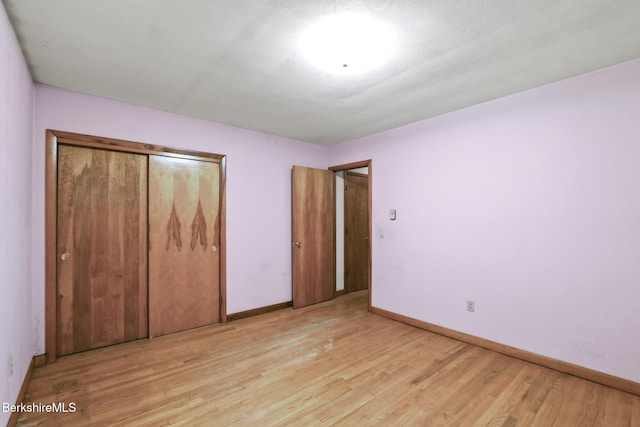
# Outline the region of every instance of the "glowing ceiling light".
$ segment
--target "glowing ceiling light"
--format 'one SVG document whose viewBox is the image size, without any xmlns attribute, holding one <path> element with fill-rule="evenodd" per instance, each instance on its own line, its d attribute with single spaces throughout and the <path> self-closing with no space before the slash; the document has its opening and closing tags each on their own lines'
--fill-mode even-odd
<svg viewBox="0 0 640 427">
<path fill-rule="evenodd" d="M 309 62 L 318 68 L 327 72 L 339 74 L 356 74 L 377 68 L 386 62 L 391 56 L 396 43 L 396 37 L 390 26 L 367 16 L 351 15 L 341 15 L 323 18 L 312 25 L 301 35 L 300 46 L 303 54 Z"/>
</svg>

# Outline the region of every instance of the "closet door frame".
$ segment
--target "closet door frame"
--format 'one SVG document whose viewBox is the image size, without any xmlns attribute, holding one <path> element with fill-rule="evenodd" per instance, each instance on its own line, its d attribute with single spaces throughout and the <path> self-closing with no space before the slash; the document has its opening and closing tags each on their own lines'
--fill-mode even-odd
<svg viewBox="0 0 640 427">
<path fill-rule="evenodd" d="M 111 150 L 150 155 L 155 155 L 219 163 L 220 167 L 220 223 L 220 246 L 219 250 L 220 264 L 219 290 L 220 294 L 220 322 L 225 323 L 227 319 L 226 300 L 226 156 L 218 154 L 166 147 L 156 145 L 123 140 L 52 130 L 46 130 L 45 172 L 45 347 L 47 364 L 53 362 L 57 359 L 57 248 L 57 189 L 58 177 L 57 162 L 58 144 L 64 144 L 76 146 Z"/>
</svg>

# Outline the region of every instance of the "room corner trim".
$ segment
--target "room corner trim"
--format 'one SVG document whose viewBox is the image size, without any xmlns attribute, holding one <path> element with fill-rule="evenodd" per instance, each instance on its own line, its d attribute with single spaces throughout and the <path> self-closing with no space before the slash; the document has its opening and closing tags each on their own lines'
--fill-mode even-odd
<svg viewBox="0 0 640 427">
<path fill-rule="evenodd" d="M 434 333 L 509 356 L 591 381 L 636 395 L 640 396 L 640 383 L 635 382 L 598 371 L 513 347 L 468 334 L 433 324 L 375 307 L 371 307 L 370 312 L 391 319 Z"/>
<path fill-rule="evenodd" d="M 21 387 L 16 400 L 16 405 L 23 403 L 33 374 L 36 368 L 41 366 L 46 363 L 46 355 L 44 354 L 33 356 L 30 363 L 26 373 Z M 20 412 L 12 412 L 8 421 L 7 426 L 12 427 L 16 426 Z"/>
</svg>

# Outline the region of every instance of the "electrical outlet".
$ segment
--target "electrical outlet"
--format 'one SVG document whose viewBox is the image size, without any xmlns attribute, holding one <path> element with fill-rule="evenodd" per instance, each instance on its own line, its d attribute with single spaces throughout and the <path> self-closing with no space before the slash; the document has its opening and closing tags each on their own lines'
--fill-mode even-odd
<svg viewBox="0 0 640 427">
<path fill-rule="evenodd" d="M 466 305 L 466 307 L 467 311 L 472 312 L 476 311 L 475 310 L 475 301 L 473 300 L 467 300 Z"/>
<path fill-rule="evenodd" d="M 13 374 L 14 370 L 13 357 L 11 353 L 10 352 L 8 359 L 8 367 L 10 377 Z"/>
</svg>

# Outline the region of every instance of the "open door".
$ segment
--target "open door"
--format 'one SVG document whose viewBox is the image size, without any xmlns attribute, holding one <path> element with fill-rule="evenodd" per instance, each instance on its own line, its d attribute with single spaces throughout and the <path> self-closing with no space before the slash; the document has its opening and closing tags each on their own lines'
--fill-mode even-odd
<svg viewBox="0 0 640 427">
<path fill-rule="evenodd" d="M 333 171 L 293 166 L 292 173 L 292 245 L 293 307 L 297 308 L 332 299 L 334 295 L 335 265 L 334 251 L 335 239 L 335 180 Z"/>
</svg>

